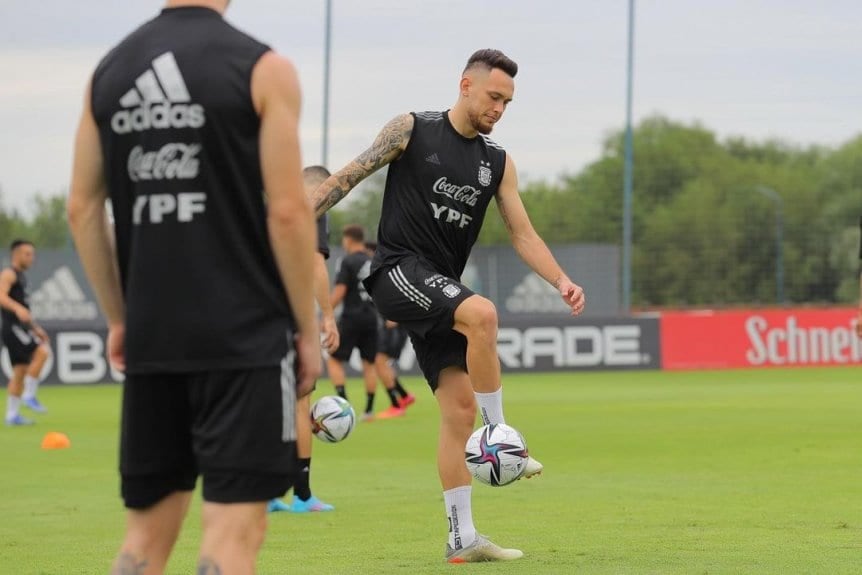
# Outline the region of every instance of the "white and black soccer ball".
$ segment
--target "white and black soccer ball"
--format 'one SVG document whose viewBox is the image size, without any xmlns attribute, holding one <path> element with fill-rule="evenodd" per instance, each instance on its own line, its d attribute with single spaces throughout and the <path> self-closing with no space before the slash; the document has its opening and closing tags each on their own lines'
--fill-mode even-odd
<svg viewBox="0 0 862 575">
<path fill-rule="evenodd" d="M 510 484 L 521 477 L 525 471 L 529 455 L 525 439 L 515 428 L 505 424 L 489 424 L 479 428 L 472 433 L 467 442 L 465 453 L 466 465 L 472 476 L 482 482 L 492 486 L 502 486 Z"/>
<path fill-rule="evenodd" d="M 312 432 L 320 440 L 330 443 L 337 443 L 348 437 L 355 424 L 355 413 L 349 402 L 338 396 L 324 396 L 316 401 L 312 406 L 310 415 L 312 423 Z"/>
</svg>

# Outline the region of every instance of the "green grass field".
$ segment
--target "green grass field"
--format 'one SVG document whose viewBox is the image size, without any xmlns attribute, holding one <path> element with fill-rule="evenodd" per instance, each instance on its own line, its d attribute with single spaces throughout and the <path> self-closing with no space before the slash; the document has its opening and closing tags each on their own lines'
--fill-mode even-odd
<svg viewBox="0 0 862 575">
<path fill-rule="evenodd" d="M 258 568 L 261 574 L 431 574 L 455 572 L 549 574 L 849 574 L 862 572 L 862 370 L 849 368 L 691 373 L 606 373 L 506 377 L 505 398 L 508 422 L 521 430 L 546 469 L 544 476 L 500 489 L 474 484 L 474 512 L 477 528 L 501 544 L 523 549 L 526 558 L 509 564 L 447 565 L 441 561 L 447 529 L 435 464 L 437 410 L 431 394 L 417 378 L 405 381 L 420 399 L 403 419 L 359 424 L 350 439 L 336 446 L 316 442 L 312 477 L 315 493 L 338 507 L 334 513 L 301 516 L 274 514 Z M 124 522 L 115 468 L 120 389 L 116 386 L 45 388 L 40 395 L 51 410 L 34 428 L 0 428 L 0 574 L 106 574 L 122 535 Z M 167 573 L 193 573 L 199 530 L 199 503 L 195 502 Z M 62 451 L 41 451 L 41 436 L 52 429 L 69 434 L 73 448 Z M 360 383 L 351 381 L 353 399 L 363 398 Z M 385 398 L 378 394 L 378 408 L 386 407 Z M 331 391 L 325 380 L 318 395 Z"/>
</svg>

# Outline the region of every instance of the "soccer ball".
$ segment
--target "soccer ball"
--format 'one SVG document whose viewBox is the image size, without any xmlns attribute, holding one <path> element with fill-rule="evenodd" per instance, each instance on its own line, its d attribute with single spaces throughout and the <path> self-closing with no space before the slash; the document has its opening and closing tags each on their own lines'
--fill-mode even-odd
<svg viewBox="0 0 862 575">
<path fill-rule="evenodd" d="M 465 456 L 467 468 L 475 479 L 492 486 L 502 486 L 510 484 L 521 477 L 525 471 L 529 455 L 526 442 L 521 433 L 512 427 L 505 424 L 490 424 L 481 427 L 473 432 L 467 441 Z"/>
<path fill-rule="evenodd" d="M 334 443 L 344 440 L 353 429 L 355 421 L 355 413 L 349 402 L 338 396 L 324 396 L 316 401 L 312 406 L 310 415 L 312 423 L 312 431 L 317 438 L 325 442 Z"/>
</svg>

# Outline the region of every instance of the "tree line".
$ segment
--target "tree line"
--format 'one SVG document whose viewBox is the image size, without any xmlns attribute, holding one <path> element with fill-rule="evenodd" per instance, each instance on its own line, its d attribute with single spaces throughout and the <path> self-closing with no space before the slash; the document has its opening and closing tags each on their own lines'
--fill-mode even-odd
<svg viewBox="0 0 862 575">
<path fill-rule="evenodd" d="M 6 249 L 13 240 L 21 238 L 31 240 L 35 245 L 46 248 L 60 248 L 72 244 L 66 220 L 65 201 L 65 194 L 36 196 L 31 202 L 31 209 L 32 215 L 26 216 L 19 211 L 8 207 L 4 204 L 2 190 L 0 190 L 0 249 Z"/>
<path fill-rule="evenodd" d="M 700 124 L 684 124 L 656 115 L 641 122 L 634 131 L 632 302 L 637 307 L 679 306 L 764 305 L 777 304 L 778 227 L 780 222 L 784 303 L 834 303 L 855 301 L 858 297 L 859 218 L 862 213 L 862 135 L 838 147 L 798 146 L 777 140 L 754 141 L 743 138 L 721 139 Z M 567 243 L 622 244 L 623 137 L 620 131 L 606 137 L 599 157 L 577 173 L 565 174 L 556 181 L 531 181 L 523 186 L 522 197 L 538 233 L 550 244 Z M 0 194 L 0 241 L 6 246 L 13 237 L 30 237 L 40 247 L 61 247 L 69 244 L 63 196 L 35 198 L 31 218 L 3 207 Z M 381 173 L 373 177 L 331 212 L 332 243 L 338 243 L 338 232 L 346 223 L 359 223 L 375 235 L 385 179 Z M 506 231 L 492 202 L 479 241 L 483 245 L 508 244 Z"/>
<path fill-rule="evenodd" d="M 659 115 L 643 120 L 634 131 L 632 302 L 636 307 L 758 305 L 785 303 L 829 304 L 858 300 L 859 217 L 862 213 L 862 135 L 836 148 L 816 146 L 802 147 L 776 140 L 754 141 L 741 138 L 721 139 L 702 125 L 678 123 Z M 535 181 L 524 185 L 521 196 L 539 234 L 549 243 L 593 243 L 622 245 L 623 134 L 620 130 L 606 137 L 599 158 L 577 173 L 563 175 L 557 182 Z M 353 220 L 375 231 L 383 185 L 381 178 L 346 209 L 336 210 L 332 229 Z M 504 244 L 510 241 L 493 202 L 478 242 L 485 245 Z M 781 252 L 783 263 L 783 290 L 777 289 L 778 246 L 776 241 L 779 210 L 781 219 Z M 782 290 L 784 302 L 776 301 Z"/>
</svg>

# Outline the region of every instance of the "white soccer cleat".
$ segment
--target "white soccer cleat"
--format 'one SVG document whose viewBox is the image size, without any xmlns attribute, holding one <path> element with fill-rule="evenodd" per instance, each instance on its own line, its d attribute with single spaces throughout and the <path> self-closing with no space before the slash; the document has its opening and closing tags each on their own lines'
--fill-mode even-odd
<svg viewBox="0 0 862 575">
<path fill-rule="evenodd" d="M 464 548 L 456 550 L 452 549 L 447 542 L 446 551 L 446 562 L 451 563 L 461 563 L 480 562 L 503 561 L 513 560 L 523 557 L 523 552 L 516 549 L 506 549 L 502 548 L 490 541 L 483 535 L 476 533 L 476 538 L 470 545 Z"/>
<path fill-rule="evenodd" d="M 543 470 L 543 465 L 539 461 L 535 459 L 531 456 L 529 456 L 526 464 L 524 472 L 521 478 L 530 478 L 537 475 L 541 474 Z"/>
</svg>

